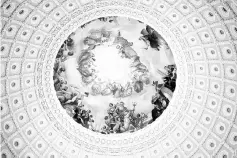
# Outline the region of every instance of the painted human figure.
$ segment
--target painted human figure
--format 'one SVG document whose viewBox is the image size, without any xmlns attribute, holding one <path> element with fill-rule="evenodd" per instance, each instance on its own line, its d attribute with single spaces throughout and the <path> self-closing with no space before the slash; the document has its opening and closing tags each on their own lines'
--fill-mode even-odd
<svg viewBox="0 0 237 158">
<path fill-rule="evenodd" d="M 82 75 L 82 79 L 84 83 L 89 84 L 93 82 L 97 77 L 98 76 L 94 73 L 91 73 L 93 74 L 87 77 L 83 76 Z M 93 72 L 93 71 L 92 70 L 92 72 Z"/>
<path fill-rule="evenodd" d="M 116 117 L 115 122 L 115 124 L 113 128 L 113 133 L 117 133 L 119 130 L 119 129 L 122 125 L 122 123 L 120 117 Z"/>
<path fill-rule="evenodd" d="M 159 109 L 159 105 L 155 104 L 155 105 L 151 113 L 152 113 L 152 121 L 155 121 L 161 114 L 161 110 Z"/>
<path fill-rule="evenodd" d="M 101 133 L 104 134 L 109 134 L 108 127 L 109 126 L 104 125 L 101 129 Z"/>
<path fill-rule="evenodd" d="M 92 38 L 88 37 L 87 36 L 84 40 L 84 45 L 87 45 L 88 46 L 87 50 L 89 51 L 94 49 L 96 46 L 97 45 L 99 45 L 99 41 L 96 40 Z"/>
<path fill-rule="evenodd" d="M 88 125 L 90 126 L 87 128 L 93 131 L 97 131 L 96 130 L 94 126 L 94 120 L 90 120 L 92 121 L 89 121 Z"/>
<path fill-rule="evenodd" d="M 128 83 L 123 87 L 121 87 L 120 92 L 120 97 L 126 97 L 131 95 L 133 90 L 133 88 L 130 82 L 126 82 Z"/>
<path fill-rule="evenodd" d="M 141 32 L 141 33 L 143 36 L 138 39 L 140 40 L 142 40 L 149 46 L 146 48 L 150 47 L 159 51 L 161 45 L 164 40 L 160 34 L 148 25 L 147 25 L 145 30 L 144 28 Z"/>
<path fill-rule="evenodd" d="M 124 56 L 126 58 L 130 59 L 135 56 L 137 56 L 137 54 L 133 49 L 131 46 L 134 44 L 132 42 L 128 42 L 128 40 L 124 39 L 126 38 L 121 37 L 121 34 L 119 30 L 118 33 L 117 37 L 115 37 L 113 44 L 113 45 L 117 45 L 117 44 L 121 46 L 121 50 L 122 56 Z"/>
<path fill-rule="evenodd" d="M 123 114 L 125 109 L 124 104 L 124 102 L 120 102 L 120 103 L 116 105 L 116 111 L 115 109 L 116 113 L 119 113 L 117 114 L 121 117 L 123 117 L 122 113 Z"/>
<path fill-rule="evenodd" d="M 136 116 L 136 119 L 134 121 L 134 125 L 136 129 L 140 129 L 140 125 L 142 120 L 141 114 L 138 113 Z"/>
<path fill-rule="evenodd" d="M 126 110 L 124 113 L 124 129 L 125 131 L 129 130 L 131 126 L 133 126 L 131 123 L 131 119 L 132 115 L 134 115 L 136 103 L 133 103 L 133 108 L 134 106 L 133 110 Z"/>
<path fill-rule="evenodd" d="M 112 83 L 113 88 L 112 91 L 115 98 L 119 98 L 121 95 L 121 91 L 122 87 L 121 84 L 115 83 L 116 82 Z"/>
<path fill-rule="evenodd" d="M 109 116 L 113 117 L 115 112 L 116 112 L 116 105 L 115 105 L 111 103 L 109 105 L 109 110 L 108 108 L 107 112 L 109 115 Z"/>
<path fill-rule="evenodd" d="M 107 87 L 101 91 L 101 95 L 106 96 L 112 94 L 112 91 L 109 86 L 105 86 Z"/>
</svg>

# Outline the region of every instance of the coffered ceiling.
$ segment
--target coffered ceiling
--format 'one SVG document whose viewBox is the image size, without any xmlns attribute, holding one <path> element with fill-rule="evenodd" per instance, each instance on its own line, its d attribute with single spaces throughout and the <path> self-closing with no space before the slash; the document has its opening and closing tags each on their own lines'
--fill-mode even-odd
<svg viewBox="0 0 237 158">
<path fill-rule="evenodd" d="M 43 157 L 56 158 L 60 157 L 101 158 L 148 158 L 169 157 L 173 158 L 194 157 L 230 157 L 237 156 L 237 43 L 237 2 L 233 0 L 2 0 L 1 5 L 1 20 L 2 24 L 1 33 L 2 37 L 1 44 L 1 143 L 2 157 Z M 134 18 L 148 24 L 157 30 L 165 39 L 173 52 L 177 68 L 177 86 L 170 104 L 166 111 L 157 121 L 145 128 L 134 133 L 128 133 L 104 135 L 89 130 L 80 126 L 67 115 L 57 99 L 52 80 L 54 59 L 63 41 L 82 24 L 102 16 L 124 16 Z"/>
</svg>

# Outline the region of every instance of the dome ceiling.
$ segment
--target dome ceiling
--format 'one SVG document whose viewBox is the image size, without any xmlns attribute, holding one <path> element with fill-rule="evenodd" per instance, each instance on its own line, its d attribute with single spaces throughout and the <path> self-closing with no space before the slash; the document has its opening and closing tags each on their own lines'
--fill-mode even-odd
<svg viewBox="0 0 237 158">
<path fill-rule="evenodd" d="M 138 158 L 147 158 L 170 157 L 174 158 L 191 157 L 236 157 L 237 138 L 237 3 L 233 0 L 126 0 L 113 1 L 99 0 L 10 0 L 1 1 L 1 17 L 2 27 L 1 32 L 2 36 L 1 45 L 1 157 L 47 157 L 52 158 L 62 157 L 99 158 L 111 157 Z M 173 54 L 177 69 L 177 77 L 176 88 L 169 105 L 162 115 L 153 123 L 144 128 L 133 133 L 126 133 L 103 135 L 82 127 L 73 120 L 62 107 L 57 97 L 53 83 L 53 69 L 56 56 L 61 46 L 71 33 L 75 31 L 82 25 L 92 20 L 107 16 L 120 16 L 133 18 L 147 24 L 159 32 L 168 44 Z"/>
</svg>

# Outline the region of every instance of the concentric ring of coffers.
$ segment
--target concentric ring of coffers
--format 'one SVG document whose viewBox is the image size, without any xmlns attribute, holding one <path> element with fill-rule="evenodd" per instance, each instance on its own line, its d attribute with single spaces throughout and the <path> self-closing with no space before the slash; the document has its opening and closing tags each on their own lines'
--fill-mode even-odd
<svg viewBox="0 0 237 158">
<path fill-rule="evenodd" d="M 143 150 L 147 145 L 139 144 L 139 153 L 135 156 L 161 156 L 165 155 L 177 157 L 191 156 L 207 156 L 212 155 L 224 157 L 232 156 L 236 147 L 236 81 L 236 43 L 231 41 L 236 40 L 236 26 L 235 22 L 236 16 L 236 8 L 231 1 L 225 1 L 225 3 L 213 1 L 206 3 L 206 1 L 191 1 L 187 2 L 175 1 L 148 1 L 140 1 L 138 5 L 141 12 L 147 12 L 146 6 L 151 12 L 158 10 L 160 18 L 164 18 L 168 27 L 175 23 L 175 29 L 182 31 L 182 40 L 188 43 L 188 50 L 185 55 L 183 63 L 188 64 L 188 68 L 187 72 L 189 76 L 188 85 L 189 89 L 186 94 L 186 100 L 189 102 L 177 102 L 181 110 L 184 115 L 172 130 L 166 133 L 175 137 L 168 137 L 161 141 L 159 139 L 155 147 L 148 150 Z M 19 18 L 11 17 L 10 21 L 6 20 L 11 15 L 18 15 L 18 11 L 21 12 L 22 6 L 15 9 L 20 3 L 13 1 L 8 1 L 3 5 L 4 9 L 11 2 L 11 6 L 7 12 L 4 11 L 4 15 L 3 23 L 6 29 L 2 32 L 8 32 L 4 35 L 3 44 L 1 46 L 3 62 L 1 60 L 1 65 L 3 70 L 1 76 L 8 76 L 1 81 L 1 100 L 3 136 L 2 155 L 10 157 L 14 155 L 29 156 L 35 156 L 40 155 L 56 157 L 60 155 L 55 151 L 67 144 L 67 139 L 60 136 L 52 142 L 60 130 L 55 129 L 49 126 L 51 122 L 44 115 L 45 111 L 41 109 L 42 106 L 37 103 L 38 93 L 32 88 L 38 83 L 34 77 L 35 62 L 27 60 L 24 63 L 17 59 L 22 56 L 26 59 L 36 59 L 41 57 L 40 46 L 41 37 L 46 36 L 59 20 L 65 16 L 69 12 L 74 13 L 68 6 L 72 6 L 76 8 L 79 3 L 66 1 L 64 6 L 65 10 L 57 9 L 61 4 L 50 3 L 49 1 L 44 1 L 38 5 L 40 12 L 36 9 L 32 10 L 32 6 L 37 6 L 38 1 L 27 1 L 26 5 L 31 5 L 31 12 L 26 13 L 38 14 L 42 17 L 49 18 L 45 15 L 51 13 L 53 19 L 42 21 L 30 16 L 18 16 Z M 88 153 L 78 149 L 75 145 L 69 146 L 62 155 L 71 155 L 80 154 L 86 157 L 90 157 L 93 149 Z M 41 35 L 30 26 L 32 21 L 38 21 L 42 26 L 43 31 Z M 26 21 L 24 24 L 25 31 L 21 32 L 21 23 L 12 23 L 12 19 Z M 46 146 L 54 142 L 60 146 L 49 147 L 47 150 L 39 151 L 41 146 L 48 147 Z M 119 147 L 118 153 L 128 153 L 130 152 Z M 104 7 L 106 11 L 108 10 L 103 4 L 95 2 L 93 5 Z M 6 35 L 10 39 L 17 39 L 13 45 L 8 39 L 5 39 Z M 99 143 L 105 144 L 111 147 L 111 145 L 102 139 Z M 176 56 L 178 66 L 183 65 L 178 62 L 182 57 Z M 162 131 L 155 127 L 149 135 L 153 135 L 155 130 Z M 135 137 L 142 141 L 145 136 L 141 133 L 141 137 Z M 19 38 L 29 43 L 27 44 L 18 41 Z M 176 87 L 179 93 L 184 92 L 180 88 Z M 128 135 L 123 135 L 123 140 L 128 138 Z M 32 141 L 36 142 L 32 146 L 28 146 Z M 90 133 L 87 138 L 93 140 Z M 129 149 L 134 152 L 134 147 Z M 35 27 L 38 23 L 32 23 Z M 183 78 L 182 83 L 187 82 Z M 115 141 L 120 145 L 124 145 L 118 142 L 120 141 Z M 18 129 L 22 130 L 19 135 Z M 35 137 L 37 133 L 41 136 Z M 178 145 L 174 147 L 171 143 Z M 219 116 L 213 119 L 212 116 Z M 29 35 L 34 35 L 31 39 Z M 179 73 L 183 70 L 179 68 Z M 113 152 L 109 150 L 109 155 Z M 183 19 L 184 15 L 188 18 Z M 10 99 L 5 97 L 9 95 Z M 108 140 L 113 139 L 110 136 Z M 189 134 L 185 133 L 186 129 Z M 83 11 L 87 12 L 87 8 Z M 123 141 L 125 145 L 127 141 Z M 129 11 L 129 14 L 134 12 Z M 29 21 L 25 20 L 28 17 Z M 174 9 L 174 11 L 168 9 Z"/>
</svg>

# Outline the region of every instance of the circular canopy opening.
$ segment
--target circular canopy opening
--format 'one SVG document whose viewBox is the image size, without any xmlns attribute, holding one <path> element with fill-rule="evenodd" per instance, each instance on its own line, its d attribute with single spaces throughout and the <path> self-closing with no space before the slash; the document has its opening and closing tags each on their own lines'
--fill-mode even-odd
<svg viewBox="0 0 237 158">
<path fill-rule="evenodd" d="M 73 119 L 84 127 L 104 134 L 117 133 L 134 132 L 147 126 L 156 120 L 165 110 L 168 106 L 176 85 L 176 68 L 172 53 L 167 43 L 159 33 L 149 26 L 137 20 L 124 17 L 113 16 L 111 17 L 103 17 L 89 22 L 83 25 L 74 32 L 65 40 L 57 54 L 54 66 L 54 85 L 57 96 L 62 106 Z"/>
</svg>

